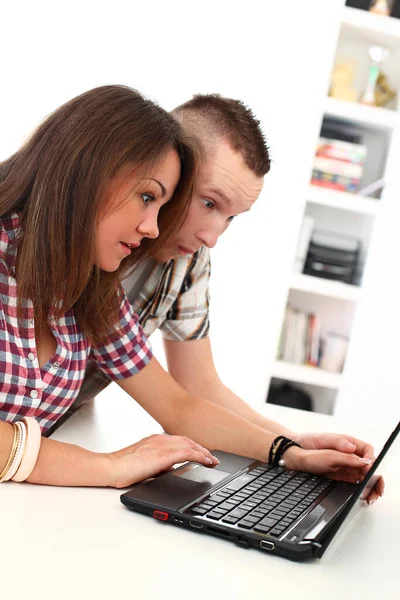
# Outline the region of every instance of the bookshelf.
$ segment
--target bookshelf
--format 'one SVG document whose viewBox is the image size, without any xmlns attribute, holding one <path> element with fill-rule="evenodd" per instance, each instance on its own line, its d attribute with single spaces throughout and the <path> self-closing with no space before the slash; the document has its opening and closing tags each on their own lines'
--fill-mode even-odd
<svg viewBox="0 0 400 600">
<path fill-rule="evenodd" d="M 272 370 L 272 376 L 277 379 L 293 382 L 307 384 L 315 386 L 337 390 L 339 387 L 341 378 L 341 374 L 337 373 L 332 373 L 316 367 L 298 365 L 283 361 L 277 360 L 274 364 Z"/>
<path fill-rule="evenodd" d="M 361 126 L 365 125 L 385 131 L 389 131 L 395 128 L 399 123 L 399 114 L 395 111 L 387 108 L 367 106 L 354 102 L 346 102 L 335 98 L 327 97 L 324 109 L 325 115 L 339 119 L 348 121 Z"/>
<path fill-rule="evenodd" d="M 271 387 L 287 382 L 311 394 L 314 409 L 322 412 L 335 413 L 336 401 L 346 381 L 347 369 L 347 357 L 352 344 L 353 323 L 359 306 L 365 295 L 364 284 L 364 273 L 368 264 L 370 247 L 372 243 L 375 223 L 385 209 L 386 189 L 377 191 L 373 197 L 357 193 L 349 193 L 309 184 L 304 194 L 304 216 L 312 217 L 319 229 L 334 230 L 344 235 L 355 236 L 361 240 L 360 272 L 354 285 L 321 277 L 316 277 L 296 271 L 296 266 L 288 279 L 286 304 L 298 312 L 308 315 L 317 314 L 321 321 L 321 339 L 330 331 L 348 339 L 348 348 L 342 372 L 331 372 L 318 367 L 288 362 L 282 355 L 282 336 L 287 335 L 287 327 L 283 316 L 276 356 L 271 368 Z M 354 8 L 343 7 L 342 20 L 336 43 L 335 58 L 331 67 L 342 58 L 354 55 L 354 62 L 360 66 L 361 75 L 354 84 L 360 97 L 369 65 L 368 46 L 381 44 L 389 49 L 391 58 L 385 65 L 385 73 L 397 91 L 399 95 L 385 107 L 369 106 L 341 100 L 327 96 L 322 106 L 321 123 L 327 118 L 334 122 L 341 122 L 361 132 L 363 141 L 367 148 L 367 158 L 359 188 L 363 188 L 381 178 L 386 181 L 393 137 L 400 129 L 400 115 L 397 105 L 400 92 L 400 74 L 397 67 L 400 56 L 400 19 L 380 16 Z M 296 328 L 295 324 L 293 336 L 298 334 L 304 342 L 304 327 Z M 299 360 L 299 353 L 295 352 L 292 360 Z M 316 148 L 320 132 L 314 141 Z M 296 265 L 297 254 L 292 260 Z"/>
<path fill-rule="evenodd" d="M 329 297 L 352 302 L 356 302 L 359 298 L 362 292 L 361 288 L 357 286 L 344 283 L 297 273 L 293 273 L 290 282 L 290 289 L 301 291 L 306 293 Z"/>
<path fill-rule="evenodd" d="M 313 203 L 318 205 L 335 208 L 340 210 L 374 216 L 378 214 L 380 207 L 380 201 L 356 194 L 352 194 L 310 185 L 307 194 L 307 202 Z"/>
</svg>

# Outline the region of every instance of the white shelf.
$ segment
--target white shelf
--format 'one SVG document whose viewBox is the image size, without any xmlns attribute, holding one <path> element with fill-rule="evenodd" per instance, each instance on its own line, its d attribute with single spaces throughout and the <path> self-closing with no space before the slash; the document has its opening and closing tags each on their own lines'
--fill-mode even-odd
<svg viewBox="0 0 400 600">
<path fill-rule="evenodd" d="M 338 389 L 340 385 L 341 377 L 341 373 L 336 373 L 325 371 L 319 368 L 304 365 L 300 365 L 283 361 L 276 361 L 273 366 L 271 376 L 283 380 L 312 385 L 325 388 Z"/>
<path fill-rule="evenodd" d="M 369 126 L 385 130 L 391 130 L 399 124 L 400 120 L 398 111 L 391 110 L 386 108 L 369 106 L 354 102 L 348 102 L 329 97 L 327 97 L 325 107 L 325 115 L 353 122 L 360 125 Z"/>
<path fill-rule="evenodd" d="M 307 201 L 316 204 L 367 215 L 375 215 L 378 213 L 380 206 L 380 201 L 378 200 L 351 193 L 341 192 L 318 186 L 310 185 L 307 194 Z"/>
<path fill-rule="evenodd" d="M 293 273 L 290 284 L 290 288 L 308 293 L 335 298 L 347 301 L 356 302 L 360 297 L 362 291 L 360 287 L 326 279 L 297 273 Z"/>
<path fill-rule="evenodd" d="M 342 23 L 343 27 L 349 35 L 355 38 L 360 36 L 368 38 L 371 42 L 388 47 L 392 49 L 400 44 L 400 19 L 378 15 L 371 12 L 350 7 L 345 7 L 343 14 Z"/>
</svg>

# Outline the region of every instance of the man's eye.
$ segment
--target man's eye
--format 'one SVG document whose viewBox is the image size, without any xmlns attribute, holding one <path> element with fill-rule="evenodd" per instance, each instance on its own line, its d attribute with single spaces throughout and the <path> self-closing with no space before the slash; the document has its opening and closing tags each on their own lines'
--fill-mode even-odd
<svg viewBox="0 0 400 600">
<path fill-rule="evenodd" d="M 142 199 L 144 204 L 147 205 L 151 202 L 154 201 L 154 196 L 150 194 L 146 193 L 142 193 L 144 194 L 141 194 Z"/>
<path fill-rule="evenodd" d="M 206 198 L 202 198 L 202 202 L 204 206 L 208 209 L 213 209 L 215 207 L 215 203 L 212 201 Z"/>
</svg>

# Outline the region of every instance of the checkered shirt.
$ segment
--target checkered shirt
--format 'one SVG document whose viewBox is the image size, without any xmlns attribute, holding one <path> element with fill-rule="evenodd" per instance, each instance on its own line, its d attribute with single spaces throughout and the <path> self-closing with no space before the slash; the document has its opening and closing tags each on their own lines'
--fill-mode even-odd
<svg viewBox="0 0 400 600">
<path fill-rule="evenodd" d="M 185 341 L 199 339 L 207 336 L 209 332 L 209 296 L 210 256 L 208 248 L 203 247 L 192 256 L 181 256 L 173 259 L 163 264 L 156 264 L 138 294 L 134 297 L 130 291 L 130 279 L 124 281 L 124 286 L 132 305 L 147 336 L 151 335 L 158 327 L 161 331 L 164 338 L 174 341 Z"/>
<path fill-rule="evenodd" d="M 135 289 L 134 284 L 137 277 L 135 273 L 124 282 L 125 290 L 142 327 L 148 338 L 158 327 L 166 339 L 177 341 L 184 341 L 200 339 L 206 337 L 209 332 L 209 297 L 210 255 L 207 247 L 203 247 L 192 256 L 182 256 L 172 259 L 166 263 L 155 264 L 140 290 Z M 71 412 L 76 409 L 83 403 L 101 392 L 109 384 L 109 380 L 94 364 L 90 363 L 79 397 Z"/>
<path fill-rule="evenodd" d="M 103 373 L 109 378 L 118 380 L 132 376 L 146 366 L 152 357 L 151 347 L 125 294 L 122 299 L 120 309 L 121 335 L 113 335 L 104 346 L 93 348 L 79 329 L 73 310 L 68 310 L 61 319 L 49 318 L 49 326 L 57 342 L 56 353 L 41 369 L 38 364 L 34 323 L 34 312 L 31 300 L 23 302 L 24 318 L 18 318 L 16 309 L 17 287 L 15 276 L 16 241 L 20 230 L 18 214 L 0 219 L 0 420 L 13 421 L 24 416 L 36 417 L 44 434 L 67 411 L 77 396 L 83 382 L 88 358 L 94 359 Z"/>
</svg>

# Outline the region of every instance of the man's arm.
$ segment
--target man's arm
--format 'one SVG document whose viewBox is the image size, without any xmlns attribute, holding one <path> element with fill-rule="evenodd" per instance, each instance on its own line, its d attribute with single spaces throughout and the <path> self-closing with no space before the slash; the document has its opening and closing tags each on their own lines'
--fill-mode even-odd
<svg viewBox="0 0 400 600">
<path fill-rule="evenodd" d="M 118 380 L 119 385 L 147 411 L 168 433 L 180 436 L 188 436 L 197 443 L 209 448 L 222 450 L 264 461 L 268 460 L 269 448 L 277 435 L 256 425 L 234 413 L 206 399 L 192 396 L 183 388 L 165 371 L 154 358 L 137 374 L 127 379 Z M 306 449 L 291 447 L 285 453 L 286 467 L 354 482 L 362 476 L 362 469 L 372 462 L 368 458 L 358 456 L 354 453 L 345 453 L 330 449 Z"/>
<path fill-rule="evenodd" d="M 293 438 L 294 433 L 282 425 L 261 415 L 255 411 L 245 402 L 227 387 L 223 383 L 219 377 L 215 367 L 209 337 L 184 342 L 172 341 L 164 338 L 164 346 L 169 372 L 180 385 L 193 395 L 203 397 L 223 407 L 228 409 L 267 431 Z"/>
<path fill-rule="evenodd" d="M 361 457 L 374 460 L 374 451 L 371 445 L 363 441 L 348 435 L 331 433 L 297 432 L 291 431 L 284 426 L 259 414 L 222 383 L 215 368 L 209 337 L 201 339 L 181 342 L 164 339 L 164 346 L 169 371 L 176 381 L 191 394 L 205 398 L 214 403 L 229 410 L 265 430 L 280 435 L 284 435 L 296 441 L 304 448 L 312 450 L 325 449 L 331 449 L 350 454 L 354 453 Z M 371 500 L 374 500 L 383 493 L 384 486 L 382 478 L 378 486 L 371 494 Z M 364 473 L 368 470 L 366 466 Z"/>
</svg>

